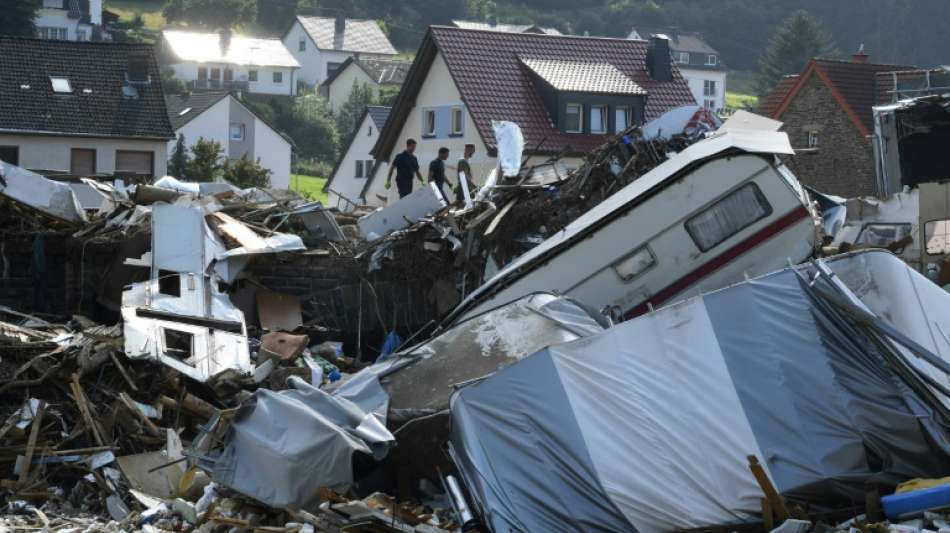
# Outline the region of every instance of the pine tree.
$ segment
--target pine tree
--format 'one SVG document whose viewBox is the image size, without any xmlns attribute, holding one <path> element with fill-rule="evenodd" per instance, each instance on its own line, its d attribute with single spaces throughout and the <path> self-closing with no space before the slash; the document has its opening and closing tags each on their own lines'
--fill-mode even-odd
<svg viewBox="0 0 950 533">
<path fill-rule="evenodd" d="M 359 125 L 358 123 L 361 118 L 366 107 L 375 103 L 375 96 L 373 91 L 367 83 L 359 84 L 355 79 L 348 98 L 340 107 L 336 114 L 337 124 L 337 129 L 342 139 L 347 139 Z"/>
<path fill-rule="evenodd" d="M 15 0 L 10 3 L 4 3 L 4 5 L 0 10 L 0 35 L 7 35 L 25 37 L 34 37 L 36 33 L 35 19 L 40 6 L 40 0 Z"/>
<path fill-rule="evenodd" d="M 187 150 L 185 139 L 183 134 L 179 134 L 176 144 L 168 164 L 168 171 L 170 175 L 180 179 L 186 179 L 189 161 L 188 148 Z"/>
<path fill-rule="evenodd" d="M 223 149 L 220 144 L 213 140 L 209 140 L 199 137 L 198 141 L 193 145 L 191 149 L 193 156 L 192 160 L 187 164 L 187 175 L 189 180 L 200 182 L 212 182 L 217 180 L 222 174 L 224 169 L 223 158 Z"/>
<path fill-rule="evenodd" d="M 820 22 L 801 9 L 791 14 L 783 23 L 759 58 L 759 72 L 757 82 L 757 90 L 760 95 L 766 95 L 783 75 L 790 74 L 797 74 L 812 57 L 829 57 L 837 54 L 832 38 L 823 29 Z"/>
<path fill-rule="evenodd" d="M 260 159 L 254 160 L 249 159 L 245 153 L 238 160 L 225 162 L 224 169 L 224 179 L 234 185 L 240 188 L 249 188 L 253 187 L 266 188 L 271 186 L 271 171 L 265 168 L 260 165 Z"/>
</svg>

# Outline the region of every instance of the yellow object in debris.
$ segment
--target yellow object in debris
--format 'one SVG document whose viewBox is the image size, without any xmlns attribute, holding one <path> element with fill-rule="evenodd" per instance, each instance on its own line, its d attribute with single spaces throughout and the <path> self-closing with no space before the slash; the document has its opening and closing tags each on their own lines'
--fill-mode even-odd
<svg viewBox="0 0 950 533">
<path fill-rule="evenodd" d="M 950 484 L 950 477 L 945 477 L 943 478 L 918 478 L 912 479 L 898 485 L 894 493 L 903 493 Z"/>
</svg>

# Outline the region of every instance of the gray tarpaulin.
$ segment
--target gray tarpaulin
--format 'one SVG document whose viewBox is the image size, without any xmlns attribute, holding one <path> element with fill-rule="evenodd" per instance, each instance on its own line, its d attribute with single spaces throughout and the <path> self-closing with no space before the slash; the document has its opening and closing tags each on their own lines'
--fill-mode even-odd
<svg viewBox="0 0 950 533">
<path fill-rule="evenodd" d="M 660 531 L 695 528 L 751 519 L 760 512 L 762 493 L 748 469 L 746 456 L 756 454 L 779 490 L 788 496 L 820 503 L 863 501 L 864 482 L 870 479 L 887 484 L 913 477 L 940 477 L 950 473 L 945 412 L 940 403 L 922 394 L 919 380 L 895 373 L 888 361 L 902 354 L 867 330 L 853 324 L 805 285 L 797 271 L 789 269 L 667 307 L 590 337 L 545 348 L 484 380 L 459 390 L 451 400 L 453 458 L 482 517 L 493 531 Z M 886 277 L 920 274 L 883 266 L 899 259 L 883 254 L 875 268 L 878 283 L 907 282 Z M 836 265 L 842 280 L 847 269 L 867 267 L 854 260 Z M 923 300 L 912 294 L 895 295 L 906 307 Z M 950 295 L 942 293 L 940 308 L 950 310 Z"/>
<path fill-rule="evenodd" d="M 214 464 L 213 479 L 217 482 L 274 507 L 308 508 L 319 503 L 318 489 L 324 486 L 343 491 L 352 483 L 352 455 L 358 452 L 382 459 L 394 437 L 374 415 L 361 409 L 349 400 L 332 396 L 298 378 L 289 378 L 293 389 L 277 392 L 266 389 L 258 389 L 251 400 L 243 404 L 236 415 L 226 438 L 223 451 Z"/>
</svg>

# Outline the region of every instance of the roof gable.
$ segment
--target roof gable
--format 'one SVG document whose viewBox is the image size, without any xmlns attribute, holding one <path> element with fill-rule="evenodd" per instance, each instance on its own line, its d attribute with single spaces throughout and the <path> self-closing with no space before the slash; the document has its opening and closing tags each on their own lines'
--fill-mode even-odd
<svg viewBox="0 0 950 533">
<path fill-rule="evenodd" d="M 0 130 L 34 133 L 58 133 L 62 135 L 134 138 L 169 139 L 174 137 L 167 115 L 159 70 L 151 45 L 123 43 L 62 41 L 0 37 Z M 144 60 L 150 82 L 131 85 L 125 80 L 131 59 Z M 60 77 L 69 79 L 72 93 L 54 93 L 49 77 Z"/>
<path fill-rule="evenodd" d="M 398 53 L 376 21 L 346 18 L 342 35 L 335 35 L 335 19 L 328 17 L 318 17 L 298 15 L 296 19 L 315 44 L 321 50 L 330 50 L 390 55 L 394 55 Z"/>
<path fill-rule="evenodd" d="M 557 129 L 526 68 L 522 65 L 521 58 L 589 63 L 608 63 L 647 92 L 646 121 L 674 107 L 696 103 L 677 66 L 673 65 L 673 81 L 659 82 L 650 78 L 646 64 L 647 42 L 636 40 L 471 30 L 448 27 L 432 26 L 424 38 L 403 88 L 394 104 L 389 127 L 383 132 L 373 152 L 377 157 L 388 158 L 400 132 L 394 130 L 402 127 L 437 54 L 441 55 L 485 145 L 492 152 L 495 148 L 492 120 L 511 120 L 521 127 L 526 143 L 534 153 L 553 153 L 569 147 L 577 154 L 587 153 L 604 141 L 606 135 L 568 134 Z"/>
<path fill-rule="evenodd" d="M 354 130 L 345 144 L 345 148 L 336 162 L 330 174 L 329 178 L 322 189 L 324 192 L 328 191 L 336 176 L 341 165 L 348 155 L 357 136 L 362 134 L 365 125 L 369 122 L 376 126 L 376 130 L 374 134 L 378 136 L 382 130 L 388 118 L 391 108 L 382 106 L 368 106 L 364 111 L 358 123 L 358 127 Z M 372 176 L 367 176 L 366 182 L 360 195 L 365 194 L 366 189 L 372 181 Z M 375 168 L 372 173 L 375 175 Z"/>
<path fill-rule="evenodd" d="M 188 93 L 176 95 L 167 95 L 165 98 L 169 120 L 173 128 L 176 132 L 184 126 L 199 116 L 230 94 L 226 91 L 210 91 L 208 92 L 202 92 Z"/>
<path fill-rule="evenodd" d="M 321 85 L 330 86 L 349 67 L 359 68 L 375 83 L 379 85 L 402 85 L 412 63 L 408 61 L 385 59 L 358 59 L 352 56 L 346 59 Z"/>
<path fill-rule="evenodd" d="M 867 136 L 873 132 L 873 113 L 872 108 L 876 100 L 876 73 L 899 70 L 907 70 L 915 68 L 910 66 L 867 63 L 818 58 L 813 58 L 806 66 L 773 113 L 772 118 L 778 119 L 812 76 L 817 76 L 835 99 L 840 107 L 847 113 L 852 122 L 862 135 Z"/>
</svg>

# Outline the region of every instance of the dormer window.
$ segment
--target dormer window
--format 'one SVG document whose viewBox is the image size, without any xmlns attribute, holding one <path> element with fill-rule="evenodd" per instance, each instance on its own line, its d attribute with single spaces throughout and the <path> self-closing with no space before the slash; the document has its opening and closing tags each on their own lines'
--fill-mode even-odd
<svg viewBox="0 0 950 533">
<path fill-rule="evenodd" d="M 54 93 L 67 94 L 72 92 L 71 85 L 69 79 L 65 78 L 51 77 L 50 79 Z"/>
<path fill-rule="evenodd" d="M 718 61 L 717 56 L 711 54 L 706 56 L 706 65 L 713 66 L 717 65 Z"/>
<path fill-rule="evenodd" d="M 583 106 L 580 104 L 566 104 L 564 131 L 570 133 L 583 133 Z"/>
<path fill-rule="evenodd" d="M 592 105 L 590 108 L 590 129 L 592 134 L 602 134 L 607 132 L 607 107 L 603 105 Z"/>
<path fill-rule="evenodd" d="M 615 109 L 615 133 L 620 133 L 626 130 L 631 124 L 630 115 L 631 117 L 631 108 L 628 106 L 617 106 Z"/>
</svg>

